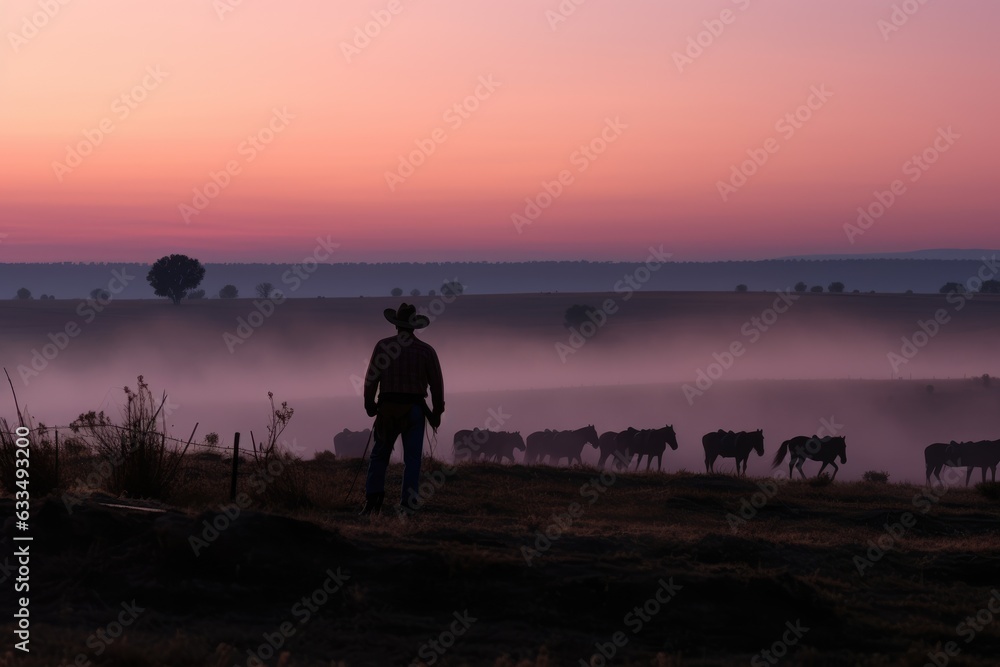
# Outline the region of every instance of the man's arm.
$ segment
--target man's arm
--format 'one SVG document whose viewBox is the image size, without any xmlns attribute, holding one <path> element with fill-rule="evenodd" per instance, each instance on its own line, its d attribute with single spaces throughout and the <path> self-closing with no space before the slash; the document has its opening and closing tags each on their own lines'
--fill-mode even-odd
<svg viewBox="0 0 1000 667">
<path fill-rule="evenodd" d="M 431 347 L 430 352 L 430 361 L 428 369 L 428 387 L 430 392 L 432 405 L 432 413 L 439 418 L 444 411 L 445 407 L 443 391 L 443 377 L 439 361 L 435 351 Z"/>
<path fill-rule="evenodd" d="M 377 343 L 374 349 L 366 372 L 364 386 L 364 404 L 366 412 L 369 417 L 374 417 L 377 413 L 377 406 L 375 398 L 380 379 L 381 372 L 376 364 L 376 360 L 381 352 L 380 345 Z"/>
</svg>

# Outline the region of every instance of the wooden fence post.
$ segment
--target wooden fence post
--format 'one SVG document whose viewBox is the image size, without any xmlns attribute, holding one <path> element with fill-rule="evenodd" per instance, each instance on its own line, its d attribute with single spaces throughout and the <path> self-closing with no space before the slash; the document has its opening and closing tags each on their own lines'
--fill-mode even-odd
<svg viewBox="0 0 1000 667">
<path fill-rule="evenodd" d="M 231 501 L 235 500 L 237 492 L 237 482 L 239 458 L 239 449 L 240 433 L 236 432 L 234 436 L 233 455 L 231 480 L 230 497 Z"/>
</svg>

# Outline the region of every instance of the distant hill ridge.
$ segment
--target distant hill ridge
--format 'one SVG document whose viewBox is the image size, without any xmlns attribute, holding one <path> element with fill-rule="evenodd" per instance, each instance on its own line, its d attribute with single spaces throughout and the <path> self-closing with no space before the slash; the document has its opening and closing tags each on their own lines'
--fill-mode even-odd
<svg viewBox="0 0 1000 667">
<path fill-rule="evenodd" d="M 978 260 L 984 257 L 990 257 L 996 254 L 1000 254 L 1000 250 L 966 249 L 928 249 L 903 252 L 849 254 L 818 254 L 795 256 L 779 257 L 778 260 L 800 260 L 825 261 L 837 259 L 905 259 L 950 260 Z"/>
<path fill-rule="evenodd" d="M 400 288 L 406 299 L 415 288 L 425 295 L 430 289 L 440 292 L 443 282 L 456 280 L 466 286 L 467 293 L 484 294 L 557 292 L 613 292 L 624 288 L 623 279 L 633 274 L 641 262 L 527 261 L 519 262 L 357 263 L 323 264 L 312 273 L 296 272 L 293 264 L 244 263 L 240 264 L 206 263 L 206 275 L 201 287 L 213 298 L 226 283 L 237 286 L 240 297 L 255 297 L 254 286 L 268 281 L 290 298 L 388 296 L 394 288 Z M 810 287 L 840 281 L 850 290 L 885 292 L 937 292 L 945 282 L 966 282 L 980 271 L 982 259 L 1000 255 L 1000 250 L 924 250 L 873 256 L 812 256 L 759 260 L 666 263 L 637 286 L 642 290 L 693 291 L 731 291 L 743 283 L 752 291 L 787 289 L 802 281 Z M 95 288 L 109 289 L 117 270 L 127 283 L 124 289 L 111 290 L 117 298 L 155 298 L 145 278 L 149 265 L 137 263 L 76 264 L 66 263 L 0 263 L 0 298 L 13 298 L 20 287 L 28 288 L 34 297 L 49 293 L 59 298 L 84 298 Z"/>
</svg>

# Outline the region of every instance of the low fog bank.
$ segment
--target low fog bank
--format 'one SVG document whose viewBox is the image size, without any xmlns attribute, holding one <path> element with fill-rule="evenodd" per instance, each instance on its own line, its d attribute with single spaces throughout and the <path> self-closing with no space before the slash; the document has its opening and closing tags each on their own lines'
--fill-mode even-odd
<svg viewBox="0 0 1000 667">
<path fill-rule="evenodd" d="M 850 455 L 844 478 L 857 478 L 864 470 L 887 468 L 895 478 L 923 479 L 921 448 L 937 440 L 999 438 L 995 388 L 983 386 L 982 375 L 1000 373 L 995 344 L 1000 317 L 1000 300 L 983 296 L 959 302 L 940 296 L 723 294 L 636 292 L 627 301 L 622 294 L 463 296 L 448 305 L 421 297 L 416 303 L 436 316 L 422 337 L 437 348 L 445 374 L 448 409 L 441 433 L 440 451 L 449 451 L 454 430 L 484 425 L 490 407 L 512 413 L 509 429 L 576 428 L 593 422 L 599 431 L 675 424 L 682 448 L 665 456 L 668 469 L 703 470 L 700 437 L 709 430 L 765 428 L 768 457 L 787 437 L 817 433 L 824 417 L 843 424 Z M 361 407 L 360 384 L 375 341 L 394 332 L 381 313 L 400 299 L 290 300 L 265 312 L 252 300 L 173 305 L 143 301 L 119 301 L 92 315 L 61 302 L 0 303 L 0 361 L 10 371 L 21 403 L 47 424 L 64 424 L 90 408 L 116 414 L 123 399 L 122 389 L 142 373 L 157 395 L 165 389 L 170 397 L 175 437 L 186 437 L 196 421 L 201 435 L 214 430 L 226 441 L 234 431 L 263 433 L 268 413 L 267 391 L 297 410 L 286 436 L 298 439 L 308 453 L 329 448 L 334 431 L 364 428 L 369 422 Z M 592 317 L 569 329 L 563 320 L 568 307 L 579 304 L 595 307 Z M 770 468 L 754 457 L 750 473 L 762 474 Z M 587 447 L 584 460 L 596 463 L 597 453 Z"/>
</svg>

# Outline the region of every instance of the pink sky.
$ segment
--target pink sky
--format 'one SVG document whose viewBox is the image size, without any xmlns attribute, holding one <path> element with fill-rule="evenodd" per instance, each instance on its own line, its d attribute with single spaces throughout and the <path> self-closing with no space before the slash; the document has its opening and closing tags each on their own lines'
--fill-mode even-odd
<svg viewBox="0 0 1000 667">
<path fill-rule="evenodd" d="M 169 252 L 186 252 L 206 261 L 294 261 L 310 253 L 319 234 L 340 242 L 345 261 L 560 258 L 640 259 L 648 245 L 664 243 L 677 260 L 756 258 L 802 253 L 871 252 L 937 247 L 1000 247 L 995 190 L 1000 44 L 994 37 L 1000 6 L 992 0 L 927 3 L 886 39 L 877 22 L 890 19 L 897 0 L 769 0 L 586 1 L 553 29 L 546 11 L 558 11 L 560 0 L 424 0 L 269 3 L 244 0 L 220 18 L 218 8 L 236 0 L 70 2 L 46 17 L 37 0 L 11 0 L 0 7 L 0 90 L 0 261 L 150 261 Z M 843 227 L 897 178 L 907 190 L 866 233 L 850 241 Z M 717 184 L 772 136 L 779 149 L 725 202 Z M 571 179 L 547 209 L 519 233 L 511 218 L 565 169 Z M 959 137 L 915 183 L 903 165 L 949 126 Z M 391 190 L 385 175 L 439 127 L 434 152 Z M 729 22 L 681 72 L 674 55 L 726 9 Z M 819 85 L 832 93 L 790 137 L 774 123 L 806 102 Z M 230 162 L 239 170 L 197 216 L 181 210 Z M 375 11 L 392 18 L 349 62 L 343 49 Z M 101 125 L 113 129 L 73 169 L 60 168 L 70 149 L 101 133 Z M 609 120 L 620 122 L 605 152 L 591 160 L 575 152 L 601 135 Z M 462 116 L 444 113 L 478 91 L 477 108 Z M 254 149 L 247 137 L 274 129 L 273 140 Z M 137 85 L 140 101 L 122 101 Z"/>
</svg>

